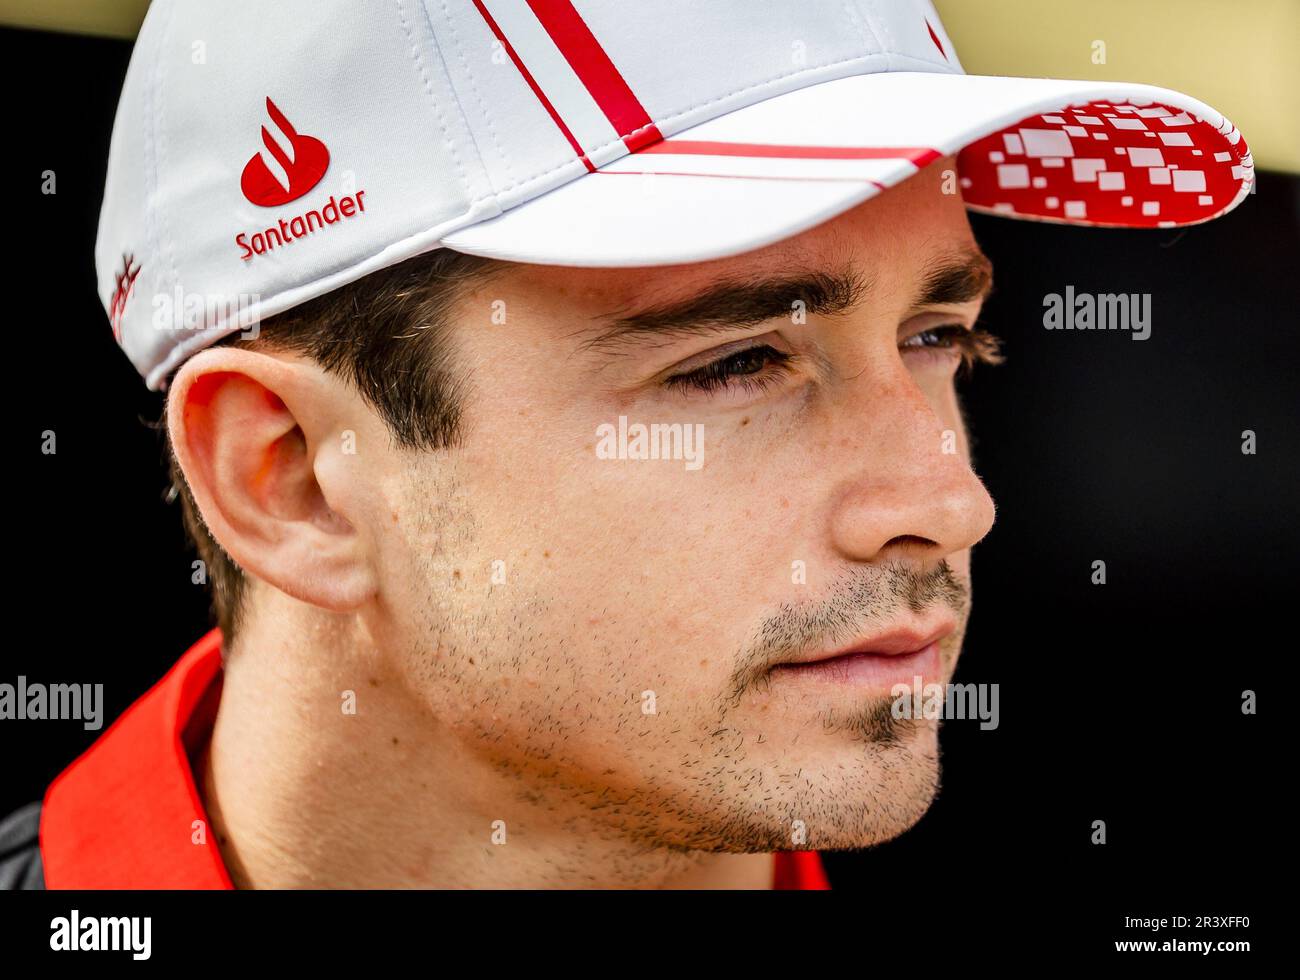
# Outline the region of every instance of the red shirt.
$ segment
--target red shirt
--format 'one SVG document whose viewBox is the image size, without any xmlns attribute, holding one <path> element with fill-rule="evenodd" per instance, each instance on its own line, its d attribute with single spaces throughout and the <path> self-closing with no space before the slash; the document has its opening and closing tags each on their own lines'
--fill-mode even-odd
<svg viewBox="0 0 1300 980">
<path fill-rule="evenodd" d="M 165 676 L 120 716 L 97 741 L 54 780 L 45 794 L 40 825 L 40 846 L 47 889 L 229 889 L 233 886 L 215 842 L 194 778 L 193 762 L 211 736 L 222 686 L 221 635 L 213 629 L 188 650 Z M 776 852 L 773 883 L 776 889 L 824 890 L 829 887 L 817 852 Z"/>
</svg>

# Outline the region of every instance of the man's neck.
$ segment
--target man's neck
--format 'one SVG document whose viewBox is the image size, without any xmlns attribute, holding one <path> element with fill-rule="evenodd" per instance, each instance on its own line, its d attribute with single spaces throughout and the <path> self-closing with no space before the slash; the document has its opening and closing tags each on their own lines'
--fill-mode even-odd
<svg viewBox="0 0 1300 980">
<path fill-rule="evenodd" d="M 248 620 L 228 655 L 220 706 L 212 739 L 197 762 L 197 780 L 226 866 L 236 887 L 398 887 L 771 888 L 774 858 L 769 854 L 714 854 L 653 848 L 615 834 L 576 802 L 560 807 L 500 773 L 422 705 L 377 650 L 358 639 L 349 622 L 328 626 L 312 620 L 319 614 L 280 596 L 270 614 Z"/>
</svg>

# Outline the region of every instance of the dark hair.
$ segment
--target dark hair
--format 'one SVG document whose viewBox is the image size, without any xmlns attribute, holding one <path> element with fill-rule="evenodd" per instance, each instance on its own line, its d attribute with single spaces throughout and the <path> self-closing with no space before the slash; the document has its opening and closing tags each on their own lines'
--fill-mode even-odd
<svg viewBox="0 0 1300 980">
<path fill-rule="evenodd" d="M 468 285 L 479 284 L 506 263 L 441 249 L 400 262 L 263 321 L 255 340 L 232 334 L 220 344 L 255 350 L 275 350 L 303 354 L 348 381 L 382 418 L 399 447 L 432 450 L 453 444 L 459 431 L 463 378 L 455 370 L 446 332 L 454 305 Z M 184 526 L 208 572 L 214 616 L 227 644 L 239 628 L 245 593 L 245 574 L 210 534 L 202 519 L 168 438 L 165 415 L 162 428 L 174 497 L 180 498 Z"/>
</svg>

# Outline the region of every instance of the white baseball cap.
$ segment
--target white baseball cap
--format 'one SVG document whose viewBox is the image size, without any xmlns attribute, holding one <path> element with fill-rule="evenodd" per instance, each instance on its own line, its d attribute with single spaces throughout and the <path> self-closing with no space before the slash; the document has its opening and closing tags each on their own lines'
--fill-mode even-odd
<svg viewBox="0 0 1300 980">
<path fill-rule="evenodd" d="M 96 247 L 98 287 L 116 337 L 151 389 L 160 389 L 184 359 L 235 331 L 410 257 L 441 247 L 505 260 L 575 266 L 646 266 L 710 260 L 755 249 L 816 226 L 915 174 L 933 160 L 957 153 L 957 174 L 936 174 L 973 209 L 1022 218 L 1100 226 L 1171 227 L 1203 222 L 1233 209 L 1250 190 L 1254 171 L 1245 139 L 1217 110 L 1178 92 L 1142 84 L 967 76 L 930 0 L 277 0 L 153 0 L 135 47 L 116 115 Z"/>
</svg>

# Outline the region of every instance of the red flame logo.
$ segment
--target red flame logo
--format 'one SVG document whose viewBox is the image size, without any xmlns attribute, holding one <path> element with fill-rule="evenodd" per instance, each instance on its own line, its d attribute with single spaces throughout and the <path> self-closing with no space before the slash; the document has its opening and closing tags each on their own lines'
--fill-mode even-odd
<svg viewBox="0 0 1300 980">
<path fill-rule="evenodd" d="M 315 137 L 299 134 L 271 99 L 267 96 L 266 105 L 268 114 L 288 145 L 288 152 L 271 134 L 264 125 L 261 129 L 262 139 L 266 149 L 282 169 L 287 180 L 272 171 L 261 152 L 254 155 L 245 166 L 241 179 L 241 188 L 244 195 L 251 203 L 265 207 L 276 207 L 300 198 L 314 188 L 324 176 L 329 163 L 329 153 L 325 145 Z"/>
</svg>

